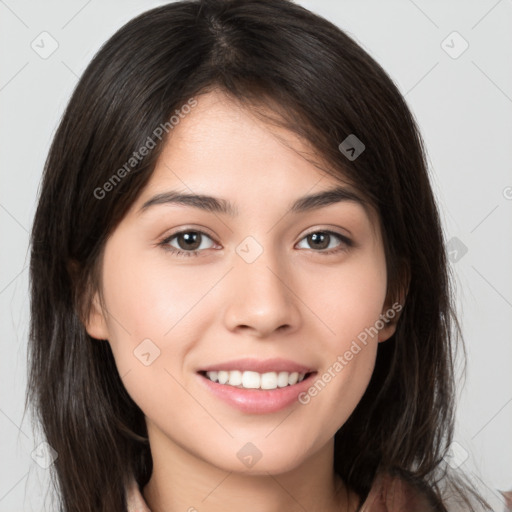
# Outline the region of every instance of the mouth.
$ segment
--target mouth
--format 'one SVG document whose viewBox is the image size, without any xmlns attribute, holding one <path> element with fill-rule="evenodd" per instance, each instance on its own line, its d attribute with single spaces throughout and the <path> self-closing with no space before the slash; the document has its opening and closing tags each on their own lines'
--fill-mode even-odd
<svg viewBox="0 0 512 512">
<path fill-rule="evenodd" d="M 247 414 L 266 414 L 278 412 L 292 406 L 296 406 L 299 402 L 299 396 L 307 390 L 312 384 L 316 371 L 291 372 L 285 371 L 266 371 L 262 373 L 251 370 L 231 370 L 212 369 L 196 372 L 206 392 L 214 399 L 219 399 L 233 408 Z"/>
<path fill-rule="evenodd" d="M 219 362 L 210 365 L 197 368 L 196 373 L 202 387 L 214 400 L 219 399 L 233 408 L 247 414 L 265 414 L 278 412 L 299 403 L 299 396 L 311 386 L 314 376 L 318 373 L 316 368 L 290 359 L 276 357 L 268 359 L 242 358 L 229 361 Z"/>
<path fill-rule="evenodd" d="M 198 371 L 200 375 L 212 382 L 240 389 L 257 390 L 272 390 L 294 386 L 308 378 L 317 372 L 300 372 L 272 371 L 261 373 L 255 371 L 227 370 L 221 370 L 219 371 Z"/>
</svg>

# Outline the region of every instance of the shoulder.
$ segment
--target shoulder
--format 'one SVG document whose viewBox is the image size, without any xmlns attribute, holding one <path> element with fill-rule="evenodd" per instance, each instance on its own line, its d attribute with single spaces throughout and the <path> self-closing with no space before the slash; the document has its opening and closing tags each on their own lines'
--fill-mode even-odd
<svg viewBox="0 0 512 512">
<path fill-rule="evenodd" d="M 431 489 L 426 484 L 418 482 L 404 474 L 379 473 L 376 477 L 369 494 L 358 512 L 446 512 L 445 507 L 438 500 Z"/>
</svg>

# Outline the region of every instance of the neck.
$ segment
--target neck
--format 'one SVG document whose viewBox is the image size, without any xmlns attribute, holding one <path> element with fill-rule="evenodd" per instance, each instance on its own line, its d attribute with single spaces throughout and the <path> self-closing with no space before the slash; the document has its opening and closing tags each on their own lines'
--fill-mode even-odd
<svg viewBox="0 0 512 512">
<path fill-rule="evenodd" d="M 333 458 L 334 438 L 313 455 L 291 470 L 275 474 L 264 471 L 247 473 L 224 470 L 198 457 L 174 443 L 160 431 L 153 426 L 147 425 L 153 460 L 153 471 L 149 481 L 143 490 L 143 496 L 152 512 L 196 512 L 204 510 L 211 512 L 224 512 L 228 510 L 244 510 L 244 512 L 280 512 L 284 510 L 291 512 L 302 512 L 306 510 L 314 510 L 320 512 L 353 512 L 357 507 L 357 497 L 353 492 L 349 492 L 343 481 L 333 472 Z"/>
</svg>

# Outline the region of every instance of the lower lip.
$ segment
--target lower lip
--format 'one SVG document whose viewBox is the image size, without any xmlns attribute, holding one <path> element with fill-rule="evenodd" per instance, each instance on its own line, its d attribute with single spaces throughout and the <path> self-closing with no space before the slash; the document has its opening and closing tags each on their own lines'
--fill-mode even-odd
<svg viewBox="0 0 512 512">
<path fill-rule="evenodd" d="M 260 414 L 273 413 L 284 409 L 298 401 L 298 395 L 306 390 L 311 384 L 311 380 L 316 375 L 315 371 L 302 381 L 294 385 L 289 385 L 283 388 L 278 388 L 270 390 L 252 389 L 245 389 L 232 386 L 225 384 L 220 384 L 212 381 L 202 374 L 198 374 L 201 380 L 208 390 L 223 401 L 245 413 Z"/>
</svg>

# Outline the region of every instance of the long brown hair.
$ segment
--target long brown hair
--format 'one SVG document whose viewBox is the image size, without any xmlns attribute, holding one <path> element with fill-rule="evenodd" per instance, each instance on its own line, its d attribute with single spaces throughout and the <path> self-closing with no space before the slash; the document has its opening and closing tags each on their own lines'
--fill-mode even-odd
<svg viewBox="0 0 512 512">
<path fill-rule="evenodd" d="M 152 462 L 144 415 L 125 390 L 108 343 L 90 338 L 84 327 L 93 292 L 99 288 L 101 256 L 106 240 L 148 181 L 167 137 L 154 138 L 155 128 L 162 125 L 189 99 L 217 87 L 270 123 L 282 124 L 310 143 L 326 163 L 326 171 L 338 179 L 349 179 L 378 212 L 387 262 L 388 296 L 391 300 L 407 288 L 404 306 L 394 335 L 379 346 L 374 374 L 361 402 L 335 436 L 335 470 L 364 501 L 378 471 L 398 472 L 428 487 L 444 511 L 442 491 L 449 478 L 471 511 L 470 493 L 449 474 L 443 459 L 453 436 L 455 339 L 462 339 L 455 315 L 442 228 L 430 184 L 424 147 L 414 119 L 398 89 L 379 64 L 337 26 L 286 0 L 192 0 L 176 2 L 145 12 L 122 27 L 97 53 L 78 83 L 57 130 L 45 166 L 31 238 L 31 319 L 29 349 L 30 364 L 27 397 L 48 441 L 59 455 L 52 466 L 63 512 L 124 511 L 124 488 L 132 473 L 141 487 L 151 478 Z M 104 194 L 97 193 L 150 137 L 155 141 L 155 148 Z M 352 133 L 365 144 L 365 150 L 357 159 L 348 159 L 338 147 Z"/>
</svg>

